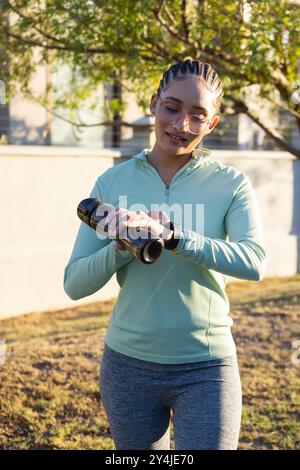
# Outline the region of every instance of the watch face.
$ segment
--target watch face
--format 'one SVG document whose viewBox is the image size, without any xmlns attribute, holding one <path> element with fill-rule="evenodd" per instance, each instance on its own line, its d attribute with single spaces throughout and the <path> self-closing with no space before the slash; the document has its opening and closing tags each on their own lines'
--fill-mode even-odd
<svg viewBox="0 0 300 470">
<path fill-rule="evenodd" d="M 165 248 L 169 250 L 174 250 L 178 244 L 180 239 L 181 239 L 181 226 L 173 223 L 171 220 L 168 224 L 168 225 L 173 232 L 172 237 L 168 240 L 165 241 Z"/>
<path fill-rule="evenodd" d="M 179 240 L 181 238 L 181 234 L 182 228 L 180 225 L 172 223 L 172 225 L 171 229 L 172 229 L 174 233 L 173 238 L 177 240 Z"/>
</svg>

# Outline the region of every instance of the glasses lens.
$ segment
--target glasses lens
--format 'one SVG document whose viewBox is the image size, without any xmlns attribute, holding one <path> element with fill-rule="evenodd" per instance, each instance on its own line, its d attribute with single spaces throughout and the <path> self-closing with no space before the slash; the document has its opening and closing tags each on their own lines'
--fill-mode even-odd
<svg viewBox="0 0 300 470">
<path fill-rule="evenodd" d="M 203 116 L 193 115 L 191 116 L 189 116 L 189 127 L 191 132 L 196 134 L 200 132 L 203 125 L 205 121 L 203 120 Z"/>
<path fill-rule="evenodd" d="M 177 121 L 182 116 L 182 112 L 181 108 L 177 106 L 170 103 L 166 103 L 162 102 L 161 107 L 161 116 L 164 121 L 171 123 Z"/>
<path fill-rule="evenodd" d="M 182 109 L 175 104 L 166 102 L 161 102 L 161 119 L 168 123 L 173 123 L 177 121 L 182 118 L 183 114 Z M 198 134 L 200 131 L 203 124 L 203 116 L 194 114 L 188 116 L 188 123 L 189 131 L 192 133 Z"/>
</svg>

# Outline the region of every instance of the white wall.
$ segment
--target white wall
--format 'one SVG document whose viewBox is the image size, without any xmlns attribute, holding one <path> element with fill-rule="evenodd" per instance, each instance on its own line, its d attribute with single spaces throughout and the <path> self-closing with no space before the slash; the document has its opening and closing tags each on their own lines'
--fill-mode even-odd
<svg viewBox="0 0 300 470">
<path fill-rule="evenodd" d="M 288 276 L 300 271 L 300 161 L 290 154 L 286 152 L 260 151 L 212 151 L 212 156 L 222 163 L 232 165 L 248 174 L 254 186 L 258 199 L 265 239 L 268 261 L 266 276 Z"/>
<path fill-rule="evenodd" d="M 0 318 L 36 311 L 60 308 L 112 297 L 117 294 L 117 283 L 111 280 L 98 295 L 94 295 L 75 303 L 67 297 L 63 289 L 63 272 L 71 252 L 80 222 L 76 212 L 77 204 L 83 199 L 88 196 L 98 175 L 108 167 L 113 165 L 113 159 L 120 154 L 114 151 L 97 151 L 75 148 L 16 146 L 0 147 L 0 168 L 1 182 L 0 201 L 3 212 L 0 234 Z"/>
<path fill-rule="evenodd" d="M 89 194 L 97 177 L 119 157 L 119 151 L 110 149 L 93 150 L 78 148 L 23 146 L 0 146 L 0 173 L 1 177 L 0 206 L 2 211 L 0 237 L 0 318 L 32 312 L 63 308 L 90 302 L 112 298 L 118 294 L 118 286 L 114 277 L 100 292 L 76 302 L 70 300 L 63 290 L 63 278 L 64 268 L 69 258 L 80 222 L 76 213 L 77 204 Z M 291 155 L 284 153 L 240 151 L 212 151 L 212 156 L 221 162 L 233 165 L 249 174 L 258 195 L 268 252 L 268 265 L 267 276 L 280 275 L 291 275 L 299 271 L 300 195 L 300 161 L 296 161 Z"/>
</svg>

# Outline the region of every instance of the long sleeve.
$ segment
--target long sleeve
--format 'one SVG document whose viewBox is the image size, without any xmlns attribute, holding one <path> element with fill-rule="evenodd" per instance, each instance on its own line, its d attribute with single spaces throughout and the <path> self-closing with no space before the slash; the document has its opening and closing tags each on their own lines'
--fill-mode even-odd
<svg viewBox="0 0 300 470">
<path fill-rule="evenodd" d="M 134 258 L 132 254 L 126 250 L 116 252 L 114 248 L 115 240 L 111 240 L 107 238 L 99 238 L 95 230 L 90 227 L 82 221 L 79 229 L 71 255 L 67 265 L 64 271 L 64 290 L 72 300 L 77 300 L 92 294 L 101 289 L 120 268 Z M 96 198 L 104 201 L 99 179 L 95 183 L 89 197 Z"/>
<path fill-rule="evenodd" d="M 197 233 L 191 230 L 182 228 L 180 239 L 176 248 L 172 253 L 176 255 L 188 257 L 195 262 L 208 268 L 227 275 L 242 279 L 259 281 L 263 278 L 266 267 L 266 257 L 257 197 L 248 176 L 244 175 L 243 180 L 235 193 L 230 206 L 226 213 L 224 220 L 226 232 L 229 240 L 213 239 Z"/>
</svg>

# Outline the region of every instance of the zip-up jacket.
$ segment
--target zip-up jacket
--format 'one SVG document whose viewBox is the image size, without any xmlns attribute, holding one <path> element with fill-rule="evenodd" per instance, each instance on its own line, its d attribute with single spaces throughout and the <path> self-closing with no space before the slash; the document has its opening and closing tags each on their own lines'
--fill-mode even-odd
<svg viewBox="0 0 300 470">
<path fill-rule="evenodd" d="M 157 261 L 151 264 L 144 264 L 127 251 L 114 251 L 115 240 L 98 236 L 95 230 L 81 222 L 72 252 L 64 272 L 64 289 L 71 299 L 76 300 L 89 296 L 103 287 L 115 272 L 120 290 L 111 314 L 105 340 L 112 349 L 138 359 L 167 364 L 185 363 L 222 358 L 237 353 L 231 330 L 230 305 L 225 291 L 227 276 L 254 281 L 262 280 L 266 266 L 266 255 L 257 198 L 249 178 L 246 174 L 232 166 L 224 165 L 212 158 L 205 148 L 193 150 L 192 158 L 177 172 L 167 187 L 156 170 L 147 160 L 149 149 L 145 148 L 127 161 L 109 168 L 97 178 L 89 196 L 113 205 L 133 210 L 139 209 L 138 204 L 143 204 L 144 210 L 153 210 L 153 204 L 163 210 L 177 206 L 203 209 L 203 230 L 199 230 L 199 221 L 195 215 L 189 218 L 189 226 L 183 222 L 179 225 L 179 242 L 173 251 L 165 249 Z M 125 197 L 126 205 L 121 205 L 119 196 Z"/>
</svg>

